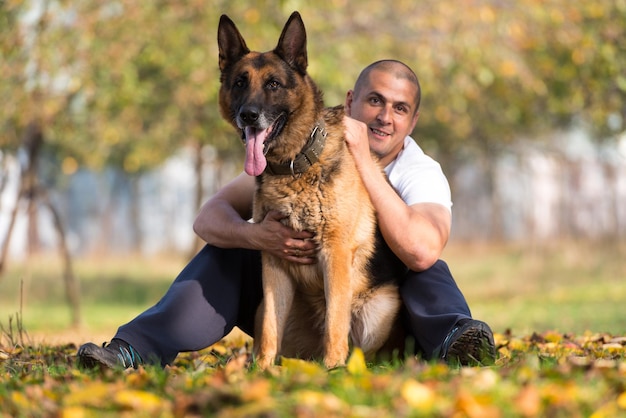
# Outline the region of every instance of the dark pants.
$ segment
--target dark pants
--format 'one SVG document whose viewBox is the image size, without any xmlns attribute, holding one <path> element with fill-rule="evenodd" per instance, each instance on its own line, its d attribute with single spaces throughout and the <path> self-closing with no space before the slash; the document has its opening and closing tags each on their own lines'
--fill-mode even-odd
<svg viewBox="0 0 626 418">
<path fill-rule="evenodd" d="M 120 327 L 115 337 L 124 340 L 133 346 L 145 360 L 159 362 L 163 365 L 171 364 L 179 352 L 200 350 L 214 344 L 225 336 L 236 326 L 249 335 L 253 335 L 255 312 L 262 298 L 261 269 L 260 252 L 240 249 L 221 249 L 207 244 L 181 272 L 160 301 L 127 324 Z M 460 319 L 472 317 L 469 308 L 444 261 L 439 260 L 434 266 L 423 272 L 408 271 L 402 282 L 400 291 L 404 306 L 404 320 L 408 333 L 415 338 L 417 348 L 426 358 L 430 358 L 440 347 L 447 334 Z"/>
</svg>

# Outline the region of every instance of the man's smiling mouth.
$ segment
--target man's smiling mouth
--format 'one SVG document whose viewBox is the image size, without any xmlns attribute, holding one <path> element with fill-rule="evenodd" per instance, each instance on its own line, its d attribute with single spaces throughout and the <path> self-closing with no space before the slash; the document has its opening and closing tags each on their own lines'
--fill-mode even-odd
<svg viewBox="0 0 626 418">
<path fill-rule="evenodd" d="M 383 131 L 379 130 L 375 128 L 370 128 L 370 129 L 375 135 L 380 136 L 390 136 L 390 134 Z"/>
</svg>

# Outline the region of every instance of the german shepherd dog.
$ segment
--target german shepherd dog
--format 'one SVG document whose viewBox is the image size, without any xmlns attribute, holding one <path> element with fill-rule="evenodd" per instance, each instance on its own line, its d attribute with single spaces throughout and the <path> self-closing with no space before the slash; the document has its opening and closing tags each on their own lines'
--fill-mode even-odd
<svg viewBox="0 0 626 418">
<path fill-rule="evenodd" d="M 403 266 L 384 243 L 376 224 L 375 211 L 344 140 L 343 107 L 324 108 L 322 94 L 307 73 L 306 29 L 298 12 L 294 12 L 286 23 L 275 49 L 264 53 L 250 51 L 232 20 L 223 14 L 218 27 L 219 63 L 221 74 L 219 100 L 221 115 L 240 132 L 246 148 L 245 171 L 257 179 L 253 208 L 253 220 L 260 223 L 271 209 L 286 215 L 282 222 L 293 229 L 312 231 L 320 248 L 316 265 L 299 265 L 262 251 L 263 301 L 257 313 L 254 341 L 254 354 L 258 367 L 264 369 L 274 364 L 277 357 L 322 358 L 327 368 L 344 365 L 349 353 L 349 340 L 368 355 L 374 353 L 386 342 L 395 323 L 400 305 L 397 281 Z"/>
</svg>

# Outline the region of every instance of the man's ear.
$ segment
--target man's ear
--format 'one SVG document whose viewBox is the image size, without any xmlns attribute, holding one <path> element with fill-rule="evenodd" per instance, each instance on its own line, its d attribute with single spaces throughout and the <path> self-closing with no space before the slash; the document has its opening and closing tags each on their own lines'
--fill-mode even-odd
<svg viewBox="0 0 626 418">
<path fill-rule="evenodd" d="M 415 128 L 416 124 L 419 118 L 419 110 L 418 110 L 413 117 L 411 127 L 411 133 Z"/>
<path fill-rule="evenodd" d="M 351 116 L 351 106 L 353 101 L 353 97 L 354 93 L 353 90 L 349 90 L 346 95 L 346 97 L 344 107 L 345 113 L 347 116 Z"/>
</svg>

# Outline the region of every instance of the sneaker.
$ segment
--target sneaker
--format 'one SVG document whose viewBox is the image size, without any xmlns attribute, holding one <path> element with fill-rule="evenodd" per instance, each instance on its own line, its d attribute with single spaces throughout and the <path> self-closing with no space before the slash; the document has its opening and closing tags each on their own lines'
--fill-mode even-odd
<svg viewBox="0 0 626 418">
<path fill-rule="evenodd" d="M 458 322 L 447 336 L 442 345 L 441 354 L 441 359 L 452 365 L 471 366 L 479 366 L 492 365 L 496 359 L 496 350 L 492 331 L 488 325 L 484 322 L 472 319 L 466 319 Z"/>
<path fill-rule="evenodd" d="M 87 343 L 81 346 L 77 353 L 79 367 L 92 369 L 102 366 L 113 369 L 127 369 L 132 368 L 136 369 L 139 365 L 143 364 L 142 358 L 132 346 L 124 341 L 119 339 L 113 339 L 110 344 L 103 343 L 101 347 L 91 343 Z"/>
</svg>

